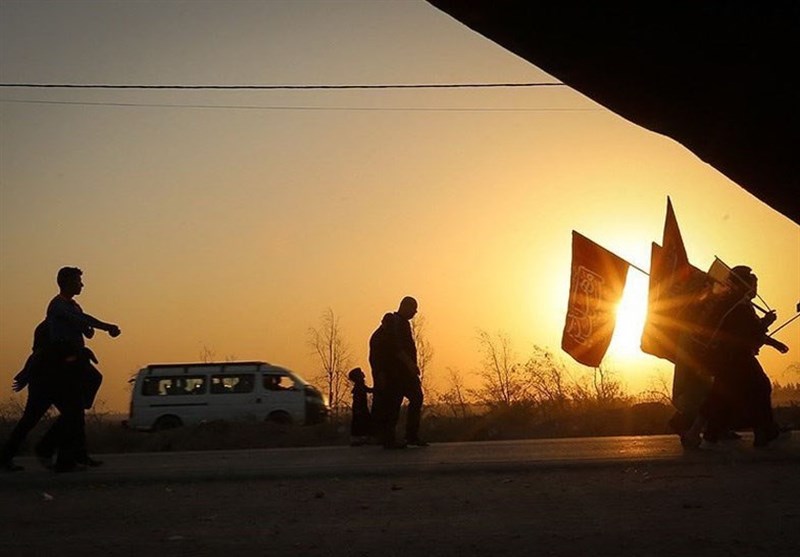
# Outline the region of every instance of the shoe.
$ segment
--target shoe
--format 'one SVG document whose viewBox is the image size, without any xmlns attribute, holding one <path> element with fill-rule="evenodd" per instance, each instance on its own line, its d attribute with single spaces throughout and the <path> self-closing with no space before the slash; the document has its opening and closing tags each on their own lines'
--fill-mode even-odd
<svg viewBox="0 0 800 557">
<path fill-rule="evenodd" d="M 733 430 L 730 430 L 723 432 L 720 437 L 720 439 L 724 441 L 733 440 L 738 440 L 742 438 L 742 436 L 737 433 L 737 432 Z"/>
<path fill-rule="evenodd" d="M 411 439 L 407 440 L 407 445 L 410 446 L 426 447 L 429 446 L 429 443 L 421 439 L 417 438 L 415 439 Z"/>
<path fill-rule="evenodd" d="M 24 467 L 16 464 L 11 460 L 3 462 L 0 466 L 0 470 L 7 472 L 16 472 L 24 470 Z"/>
<path fill-rule="evenodd" d="M 88 467 L 97 467 L 101 466 L 105 463 L 101 460 L 97 460 L 87 456 L 86 458 L 76 460 L 77 464 L 82 465 Z"/>
</svg>

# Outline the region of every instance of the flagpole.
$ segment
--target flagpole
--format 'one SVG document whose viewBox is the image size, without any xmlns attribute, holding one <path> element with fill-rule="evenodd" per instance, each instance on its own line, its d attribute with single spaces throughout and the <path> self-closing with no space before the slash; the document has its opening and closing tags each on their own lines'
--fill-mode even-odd
<svg viewBox="0 0 800 557">
<path fill-rule="evenodd" d="M 800 313 L 797 313 L 797 314 L 785 322 L 770 333 L 767 334 L 770 338 L 783 328 L 790 323 L 800 317 Z"/>
<path fill-rule="evenodd" d="M 649 277 L 651 275 L 646 271 L 645 271 L 641 268 L 620 257 L 620 259 L 621 259 L 627 263 L 630 267 L 636 270 Z"/>
<path fill-rule="evenodd" d="M 723 261 L 715 255 L 715 260 L 720 262 L 727 270 L 731 272 L 731 275 L 735 277 L 742 285 L 747 287 L 748 289 L 752 289 L 742 278 L 732 272 L 732 268 L 731 268 Z M 767 308 L 766 310 L 762 308 L 756 304 L 751 302 L 754 307 L 765 313 L 772 311 L 768 303 L 767 303 L 756 290 L 755 294 L 764 304 Z"/>
</svg>

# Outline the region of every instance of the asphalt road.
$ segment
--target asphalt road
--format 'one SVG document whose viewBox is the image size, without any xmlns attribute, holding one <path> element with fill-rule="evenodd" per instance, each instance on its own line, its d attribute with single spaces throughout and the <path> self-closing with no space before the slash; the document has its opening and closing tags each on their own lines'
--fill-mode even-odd
<svg viewBox="0 0 800 557">
<path fill-rule="evenodd" d="M 658 436 L 438 444 L 392 452 L 373 446 L 102 455 L 106 465 L 84 472 L 57 475 L 41 469 L 32 457 L 18 459 L 28 470 L 0 475 L 0 554 L 4 557 L 77 556 L 127 557 L 143 555 L 198 556 L 408 557 L 581 556 L 737 556 L 794 557 L 800 553 L 800 443 L 795 435 L 764 449 L 754 449 L 749 438 L 684 453 L 674 436 Z"/>
<path fill-rule="evenodd" d="M 752 436 L 747 434 L 740 440 L 702 446 L 700 450 L 684 451 L 674 436 L 606 437 L 433 444 L 427 447 L 410 447 L 404 450 L 385 450 L 377 446 L 350 447 L 346 446 L 225 451 L 135 453 L 101 455 L 105 465 L 88 471 L 56 475 L 41 468 L 33 457 L 19 457 L 16 461 L 27 469 L 23 472 L 0 475 L 0 485 L 54 483 L 178 481 L 375 476 L 387 476 L 403 474 L 430 474 L 475 471 L 492 471 L 601 466 L 627 466 L 648 463 L 695 465 L 773 462 L 800 462 L 800 435 L 796 432 L 775 442 L 766 449 L 752 448 Z"/>
</svg>

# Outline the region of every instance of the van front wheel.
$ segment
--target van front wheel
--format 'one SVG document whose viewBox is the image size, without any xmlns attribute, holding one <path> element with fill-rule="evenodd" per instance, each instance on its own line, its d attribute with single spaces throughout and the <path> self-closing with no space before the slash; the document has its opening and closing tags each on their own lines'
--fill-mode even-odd
<svg viewBox="0 0 800 557">
<path fill-rule="evenodd" d="M 153 427 L 154 431 L 162 431 L 170 429 L 174 429 L 182 426 L 183 424 L 181 420 L 177 416 L 171 415 L 166 415 L 158 418 L 155 423 Z"/>
<path fill-rule="evenodd" d="M 287 412 L 281 411 L 277 411 L 269 414 L 268 421 L 274 423 L 282 425 L 288 425 L 292 423 L 291 416 Z"/>
</svg>

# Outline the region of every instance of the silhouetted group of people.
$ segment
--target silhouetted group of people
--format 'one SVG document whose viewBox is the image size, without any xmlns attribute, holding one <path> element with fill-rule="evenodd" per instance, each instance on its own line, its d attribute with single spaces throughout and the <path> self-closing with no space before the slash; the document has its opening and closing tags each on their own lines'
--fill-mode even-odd
<svg viewBox="0 0 800 557">
<path fill-rule="evenodd" d="M 757 292 L 757 278 L 749 267 L 739 266 L 731 269 L 732 283 L 724 296 L 711 303 L 705 302 L 698 325 L 685 331 L 679 342 L 673 387 L 673 403 L 677 411 L 669 423 L 686 448 L 697 448 L 703 439 L 710 443 L 737 435 L 734 430 L 753 427 L 755 446 L 763 447 L 779 436 L 781 430 L 774 418 L 771 401 L 771 383 L 757 359 L 760 348 L 767 344 L 784 353 L 789 347 L 766 334 L 769 326 L 776 320 L 775 311 L 769 311 L 759 319 L 752 302 Z M 27 387 L 28 397 L 23 414 L 0 451 L 0 467 L 7 471 L 21 470 L 14 458 L 26 437 L 52 406 L 60 415 L 33 449 L 43 465 L 57 472 L 67 472 L 102 464 L 88 455 L 85 433 L 85 410 L 91 408 L 103 377 L 95 366 L 97 359 L 84 342 L 99 328 L 116 338 L 121 332 L 117 325 L 106 323 L 84 312 L 74 299 L 83 290 L 82 271 L 75 267 L 63 267 L 57 274 L 59 293 L 49 302 L 45 320 L 36 327 L 32 352 L 23 368 L 14 379 L 13 389 L 17 392 Z M 353 446 L 376 442 L 389 450 L 428 445 L 419 435 L 423 396 L 416 346 L 410 322 L 417 313 L 418 303 L 413 297 L 404 297 L 395 312 L 386 313 L 369 340 L 369 357 L 373 386 L 366 386 L 366 376 L 361 368 L 352 369 L 347 377 L 353 384 L 351 434 Z M 408 400 L 404 439 L 398 439 L 396 431 L 404 399 Z"/>
<path fill-rule="evenodd" d="M 57 276 L 59 294 L 52 299 L 47 308 L 46 317 L 35 329 L 32 352 L 21 371 L 14 377 L 13 390 L 18 392 L 27 387 L 28 395 L 23 414 L 0 451 L 0 467 L 7 471 L 18 471 L 24 468 L 14 463 L 14 458 L 27 436 L 52 406 L 60 412 L 57 418 L 34 448 L 35 454 L 42 465 L 56 472 L 69 472 L 103 464 L 89 456 L 86 445 L 85 426 L 85 410 L 91 408 L 102 381 L 102 375 L 95 366 L 97 359 L 85 343 L 85 338 L 92 338 L 96 329 L 104 330 L 113 338 L 122 333 L 117 325 L 106 323 L 84 312 L 74 298 L 83 290 L 82 271 L 74 266 L 59 269 Z"/>
<path fill-rule="evenodd" d="M 673 403 L 677 410 L 670 422 L 672 429 L 680 435 L 682 445 L 686 448 L 698 448 L 703 440 L 712 443 L 725 439 L 738 438 L 737 429 L 753 428 L 755 447 L 764 447 L 779 436 L 781 429 L 774 419 L 771 398 L 771 382 L 757 359 L 760 348 L 766 344 L 784 353 L 789 350 L 786 345 L 767 335 L 768 327 L 777 320 L 775 311 L 766 311 L 763 317 L 758 318 L 752 301 L 757 294 L 757 277 L 748 266 L 738 266 L 731 269 L 729 284 L 722 295 L 709 297 L 699 302 L 695 313 L 699 321 L 682 335 L 678 347 L 673 385 Z"/>
<path fill-rule="evenodd" d="M 353 384 L 353 397 L 351 431 L 352 445 L 362 445 L 373 441 L 388 449 L 401 449 L 410 445 L 426 447 L 428 443 L 419 436 L 423 399 L 420 369 L 418 365 L 416 345 L 411 328 L 410 320 L 417 314 L 418 302 L 413 297 L 403 297 L 397 311 L 384 315 L 379 326 L 372 334 L 369 341 L 369 359 L 374 387 L 366 387 L 364 372 L 359 367 L 351 370 L 348 377 Z M 398 439 L 396 431 L 404 399 L 408 401 L 405 425 L 405 439 Z M 372 404 L 369 408 L 368 393 L 372 393 Z"/>
</svg>

